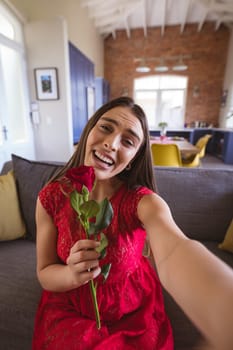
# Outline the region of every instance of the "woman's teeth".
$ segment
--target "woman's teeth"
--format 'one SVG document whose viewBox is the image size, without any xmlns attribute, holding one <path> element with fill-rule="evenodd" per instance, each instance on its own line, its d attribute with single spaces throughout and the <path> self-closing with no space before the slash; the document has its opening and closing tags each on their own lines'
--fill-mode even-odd
<svg viewBox="0 0 233 350">
<path fill-rule="evenodd" d="M 113 160 L 111 160 L 111 159 L 107 157 L 102 155 L 102 154 L 97 151 L 95 151 L 95 156 L 97 156 L 97 158 L 98 158 L 109 165 L 113 165 Z"/>
</svg>

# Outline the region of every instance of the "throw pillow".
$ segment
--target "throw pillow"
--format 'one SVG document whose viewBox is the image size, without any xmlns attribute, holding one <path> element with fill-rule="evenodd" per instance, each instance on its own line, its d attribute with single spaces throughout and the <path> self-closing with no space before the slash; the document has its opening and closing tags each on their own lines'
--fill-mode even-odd
<svg viewBox="0 0 233 350">
<path fill-rule="evenodd" d="M 231 223 L 228 228 L 224 239 L 222 243 L 220 245 L 219 243 L 219 248 L 227 251 L 233 253 L 233 218 L 231 222 Z"/>
<path fill-rule="evenodd" d="M 2 241 L 13 240 L 25 236 L 25 226 L 21 215 L 18 198 L 13 171 L 9 171 L 6 175 L 0 175 L 0 211 L 1 215 L 0 224 L 0 240 Z"/>
<path fill-rule="evenodd" d="M 26 234 L 28 239 L 35 241 L 36 237 L 35 211 L 37 198 L 38 194 L 40 190 L 46 183 L 49 179 L 58 169 L 62 165 L 57 163 L 41 162 L 28 160 L 19 156 L 12 154 L 13 168 L 20 200 L 23 219 L 25 223 L 26 227 Z"/>
</svg>

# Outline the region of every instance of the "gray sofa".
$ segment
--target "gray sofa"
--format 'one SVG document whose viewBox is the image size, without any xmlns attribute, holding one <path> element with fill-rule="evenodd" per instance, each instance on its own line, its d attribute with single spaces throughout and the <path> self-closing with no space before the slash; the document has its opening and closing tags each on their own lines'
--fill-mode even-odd
<svg viewBox="0 0 233 350">
<path fill-rule="evenodd" d="M 26 238 L 9 241 L 0 241 L 0 349 L 9 350 L 29 350 L 31 345 L 34 317 L 41 291 L 36 275 L 35 234 L 35 223 L 34 218 L 35 204 L 38 192 L 51 175 L 59 168 L 59 164 L 30 161 L 12 154 L 12 161 L 5 164 L 2 170 L 2 174 L 7 172 L 13 166 L 22 214 L 27 230 Z M 229 170 L 170 168 L 156 167 L 155 171 L 159 193 L 166 200 L 170 207 L 177 223 L 188 236 L 201 241 L 204 245 L 228 264 L 233 267 L 233 254 L 219 249 L 218 245 L 223 239 L 232 218 L 233 198 L 233 172 Z M 174 330 L 175 350 L 190 350 L 200 341 L 201 336 L 196 328 L 192 324 L 168 294 L 164 291 L 165 304 Z"/>
</svg>

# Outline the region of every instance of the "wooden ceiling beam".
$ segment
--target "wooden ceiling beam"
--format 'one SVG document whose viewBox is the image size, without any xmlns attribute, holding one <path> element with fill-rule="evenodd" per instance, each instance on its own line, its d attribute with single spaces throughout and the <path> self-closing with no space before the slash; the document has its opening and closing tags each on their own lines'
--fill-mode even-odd
<svg viewBox="0 0 233 350">
<path fill-rule="evenodd" d="M 229 2 L 225 3 L 218 3 L 215 1 L 211 6 L 211 10 L 218 12 L 229 12 L 233 13 L 233 6 L 232 2 L 231 5 Z"/>
<path fill-rule="evenodd" d="M 233 4 L 233 0 L 181 0 L 168 0 L 80 0 L 82 7 L 87 7 L 90 17 L 94 22 L 99 32 L 105 36 L 111 33 L 115 38 L 117 29 L 123 29 L 127 32 L 127 37 L 131 37 L 131 23 L 133 23 L 135 28 L 135 21 L 131 22 L 135 11 L 138 21 L 139 19 L 138 27 L 143 29 L 144 36 L 147 36 L 148 26 L 148 19 L 150 19 L 150 25 L 155 26 L 161 25 L 161 35 L 164 35 L 166 26 L 168 21 L 168 15 L 170 11 L 175 11 L 179 1 L 180 11 L 182 13 L 176 13 L 176 23 L 180 23 L 180 33 L 183 33 L 189 17 L 193 10 L 195 14 L 199 13 L 198 31 L 201 31 L 205 22 L 210 17 L 212 21 L 215 20 L 215 31 L 219 28 L 221 24 L 232 26 Z M 154 17 L 156 17 L 159 22 L 157 24 L 152 22 Z M 159 15 L 155 16 L 154 10 L 159 11 Z M 138 10 L 140 6 L 140 11 Z"/>
<path fill-rule="evenodd" d="M 99 18 L 95 20 L 95 25 L 98 27 L 104 26 L 112 23 L 115 24 L 120 22 L 124 22 L 127 17 L 132 14 L 135 10 L 135 8 L 129 7 L 127 9 L 125 8 L 119 9 L 118 13 L 116 13 L 110 16 L 104 16 L 103 18 Z"/>
<path fill-rule="evenodd" d="M 185 4 L 185 5 L 182 18 L 181 17 L 181 22 L 180 33 L 183 33 L 186 23 L 188 16 L 189 11 L 193 3 L 193 0 L 187 0 Z"/>
<path fill-rule="evenodd" d="M 162 17 L 161 33 L 162 37 L 164 35 L 166 22 L 166 14 L 167 4 L 167 0 L 163 0 L 162 13 L 161 17 Z"/>
<path fill-rule="evenodd" d="M 149 0 L 141 0 L 142 10 L 142 25 L 145 38 L 147 35 L 147 1 Z"/>
<path fill-rule="evenodd" d="M 209 12 L 209 9 L 214 0 L 198 0 L 198 2 L 202 5 L 203 9 L 201 13 L 199 22 L 198 26 L 197 31 L 200 32 L 203 26 Z"/>
<path fill-rule="evenodd" d="M 109 7 L 103 8 L 99 7 L 95 9 L 90 9 L 89 14 L 90 18 L 99 18 L 111 15 L 115 13 L 116 11 L 117 13 L 119 9 L 114 7 Z"/>
<path fill-rule="evenodd" d="M 233 24 L 233 14 L 231 15 L 227 15 L 219 16 L 219 17 L 216 22 L 215 26 L 215 30 L 218 30 L 221 24 L 225 22 L 229 22 L 229 23 Z"/>
<path fill-rule="evenodd" d="M 128 38 L 130 38 L 131 34 L 128 22 L 128 20 L 129 19 L 125 18 L 125 22 L 124 20 L 127 35 Z"/>
</svg>

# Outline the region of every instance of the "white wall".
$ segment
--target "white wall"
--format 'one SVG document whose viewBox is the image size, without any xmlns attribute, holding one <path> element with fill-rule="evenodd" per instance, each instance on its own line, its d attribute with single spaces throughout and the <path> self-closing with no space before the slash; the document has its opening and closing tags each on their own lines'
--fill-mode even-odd
<svg viewBox="0 0 233 350">
<path fill-rule="evenodd" d="M 96 76 L 103 76 L 104 66 L 104 60 L 103 56 L 104 52 L 103 39 L 98 33 L 93 22 L 88 16 L 87 8 L 82 8 L 80 0 L 54 0 L 50 1 L 46 0 L 35 1 L 29 0 L 3 0 L 15 7 L 15 12 L 21 15 L 25 20 L 25 36 L 29 68 L 30 98 L 32 102 L 36 100 L 35 91 L 35 84 L 33 70 L 34 68 L 53 67 L 58 67 L 60 98 L 58 101 L 37 101 L 40 115 L 40 122 L 38 126 L 34 126 L 34 134 L 37 160 L 46 160 L 65 161 L 69 158 L 73 151 L 72 119 L 71 110 L 70 78 L 69 71 L 68 46 L 68 41 L 70 41 L 77 47 L 94 63 Z"/>
<path fill-rule="evenodd" d="M 227 63 L 226 67 L 225 74 L 223 89 L 227 91 L 227 98 L 225 106 L 221 108 L 220 117 L 220 126 L 224 128 L 229 127 L 233 128 L 233 117 L 227 120 L 227 116 L 231 110 L 233 113 L 233 30 L 231 30 L 231 34 L 228 52 Z"/>
<path fill-rule="evenodd" d="M 104 40 L 95 28 L 93 20 L 89 18 L 87 7 L 83 7 L 80 0 L 10 0 L 11 3 L 26 17 L 28 21 L 48 20 L 57 17 L 62 17 L 66 20 L 67 24 L 68 39 L 92 61 L 95 66 L 95 76 L 103 76 L 104 72 Z"/>
<path fill-rule="evenodd" d="M 72 122 L 70 89 L 69 68 L 68 41 L 66 23 L 61 17 L 56 19 L 44 21 L 34 21 L 25 25 L 25 38 L 27 51 L 28 55 L 29 77 L 31 97 L 31 101 L 38 103 L 40 120 L 39 124 L 34 126 L 34 131 L 36 151 L 36 160 L 43 160 L 66 161 L 70 158 L 73 151 L 72 134 Z M 36 101 L 34 71 L 35 68 L 46 68 L 48 67 L 56 67 L 58 70 L 58 76 L 59 92 L 60 96 L 59 100 Z"/>
</svg>

